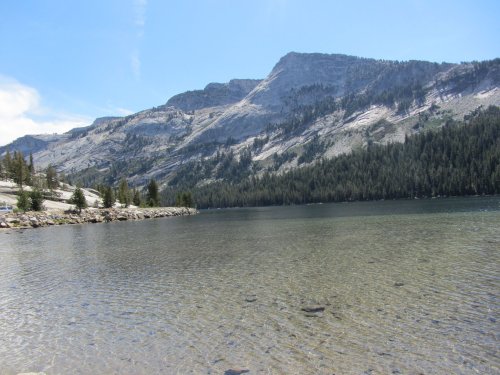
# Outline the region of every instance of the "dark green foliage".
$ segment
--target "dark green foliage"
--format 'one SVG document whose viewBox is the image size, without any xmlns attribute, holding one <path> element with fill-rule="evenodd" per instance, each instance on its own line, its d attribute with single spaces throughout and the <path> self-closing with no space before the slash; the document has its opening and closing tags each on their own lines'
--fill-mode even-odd
<svg viewBox="0 0 500 375">
<path fill-rule="evenodd" d="M 0 159 L 1 168 L 0 169 L 0 178 L 8 179 L 12 179 L 22 189 L 23 185 L 31 185 L 33 181 L 34 173 L 34 167 L 33 160 L 30 153 L 30 164 L 26 163 L 22 151 L 15 151 L 12 156 L 7 148 L 5 156 L 3 159 Z"/>
<path fill-rule="evenodd" d="M 175 202 L 177 207 L 193 207 L 193 200 L 191 192 L 181 192 L 183 193 L 178 193 L 176 197 L 176 202 Z"/>
<path fill-rule="evenodd" d="M 43 192 L 36 188 L 29 192 L 22 190 L 19 191 L 17 201 L 17 206 L 19 210 L 26 211 L 42 211 L 44 208 L 43 203 L 44 199 Z"/>
<path fill-rule="evenodd" d="M 4 179 L 8 179 L 11 178 L 11 171 L 12 165 L 11 167 L 12 161 L 9 149 L 7 148 L 5 157 L 3 159 L 1 162 L 1 163 L 3 166 L 3 177 Z"/>
<path fill-rule="evenodd" d="M 21 151 L 15 151 L 13 157 L 13 158 L 9 164 L 10 166 L 10 176 L 14 181 L 17 184 L 22 188 L 23 184 L 29 185 L 31 182 L 31 175 L 27 164 Z"/>
<path fill-rule="evenodd" d="M 414 103 L 421 104 L 424 102 L 427 92 L 419 83 L 410 83 L 403 86 L 394 86 L 385 90 L 378 92 L 372 90 L 362 94 L 355 95 L 353 94 L 344 96 L 340 102 L 340 108 L 344 109 L 344 119 L 349 117 L 355 112 L 366 109 L 371 105 L 384 105 L 392 108 L 396 103 L 398 106 L 398 112 L 402 113 L 408 110 Z"/>
<path fill-rule="evenodd" d="M 131 196 L 129 188 L 126 179 L 122 178 L 120 181 L 118 192 L 118 199 L 122 206 L 128 207 L 130 205 L 131 201 Z"/>
<path fill-rule="evenodd" d="M 477 113 L 463 124 L 449 122 L 438 131 L 421 133 L 406 139 L 405 143 L 390 144 L 385 146 L 371 144 L 366 150 L 360 150 L 328 160 L 322 160 L 315 165 L 294 170 L 280 176 L 267 173 L 259 178 L 252 177 L 233 182 L 221 181 L 199 187 L 189 187 L 199 208 L 216 207 L 269 205 L 295 204 L 319 202 L 426 197 L 455 195 L 500 194 L 500 108 L 491 106 L 487 110 Z M 164 201 L 172 201 L 173 189 L 166 189 L 163 194 Z"/>
<path fill-rule="evenodd" d="M 43 204 L 44 198 L 43 192 L 37 188 L 34 188 L 30 193 L 29 195 L 30 199 L 30 207 L 32 211 L 42 211 L 44 208 Z"/>
<path fill-rule="evenodd" d="M 70 203 L 74 204 L 79 211 L 80 213 L 82 209 L 87 208 L 87 204 L 86 199 L 80 187 L 77 187 L 74 192 L 70 200 Z"/>
<path fill-rule="evenodd" d="M 303 154 L 299 157 L 298 162 L 298 164 L 307 163 L 309 163 L 313 161 L 317 155 L 321 154 L 325 151 L 325 147 L 324 143 L 320 142 L 319 138 L 317 135 L 315 138 L 304 146 L 304 150 Z"/>
<path fill-rule="evenodd" d="M 127 151 L 131 151 L 135 154 L 137 154 L 141 151 L 147 146 L 153 143 L 153 138 L 149 137 L 142 136 L 135 134 L 127 133 L 127 134 L 124 141 L 124 146 L 126 147 Z"/>
<path fill-rule="evenodd" d="M 106 208 L 112 208 L 115 202 L 115 198 L 113 190 L 111 187 L 108 186 L 103 188 L 102 197 L 103 195 L 103 206 Z"/>
<path fill-rule="evenodd" d="M 132 201 L 134 205 L 138 207 L 141 206 L 142 202 L 141 197 L 139 190 L 138 190 L 134 188 L 133 193 L 133 197 Z"/>
<path fill-rule="evenodd" d="M 487 78 L 491 80 L 493 84 L 500 85 L 500 58 L 495 58 L 497 59 L 479 62 L 472 62 L 472 68 L 465 72 L 463 71 L 456 71 L 454 76 L 450 77 L 446 81 L 438 82 L 439 86 L 445 88 L 451 84 L 453 86 L 452 91 L 457 93 L 465 90 L 475 88 L 482 81 Z"/>
<path fill-rule="evenodd" d="M 254 140 L 252 147 L 253 150 L 260 150 L 269 140 L 269 136 L 261 138 L 256 137 Z"/>
<path fill-rule="evenodd" d="M 280 166 L 290 161 L 291 161 L 297 157 L 297 155 L 295 152 L 287 151 L 278 155 L 277 153 L 273 154 L 273 158 L 274 166 L 273 165 L 274 170 L 278 170 Z"/>
<path fill-rule="evenodd" d="M 123 178 L 133 175 L 140 175 L 146 173 L 157 160 L 157 155 L 153 155 L 150 157 L 142 157 L 132 158 L 125 160 L 121 160 L 115 161 L 106 165 L 102 165 L 98 168 L 94 166 L 80 170 L 82 171 L 72 173 L 67 176 L 68 180 L 73 184 L 79 184 L 83 186 L 109 185 L 113 185 Z M 100 170 L 106 167 L 109 169 L 107 170 Z"/>
<path fill-rule="evenodd" d="M 340 109 L 338 101 L 337 102 L 333 96 L 329 96 L 312 104 L 297 106 L 293 111 L 288 120 L 281 123 L 267 126 L 266 131 L 271 132 L 279 130 L 285 135 L 296 135 L 303 131 L 307 125 L 311 124 L 314 120 Z"/>
<path fill-rule="evenodd" d="M 226 140 L 225 145 L 226 147 L 230 147 L 229 146 L 237 144 L 238 142 L 235 138 L 231 137 L 228 137 Z"/>
<path fill-rule="evenodd" d="M 28 170 L 29 168 L 29 173 L 33 176 L 35 172 L 35 168 L 33 158 L 32 152 L 30 152 L 29 159 Z"/>
<path fill-rule="evenodd" d="M 203 159 L 199 161 L 192 161 L 183 165 L 177 170 L 175 176 L 169 181 L 169 186 L 177 186 L 172 192 L 175 192 L 186 187 L 194 186 L 201 181 L 212 178 L 217 179 L 223 179 L 229 181 L 238 181 L 251 175 L 253 164 L 251 152 L 248 148 L 240 153 L 239 160 L 232 151 L 226 152 L 217 152 L 215 157 L 208 159 Z"/>
<path fill-rule="evenodd" d="M 271 132 L 279 130 L 285 135 L 296 135 L 303 131 L 306 127 L 316 120 L 326 115 L 339 110 L 344 110 L 344 119 L 346 119 L 356 112 L 367 109 L 372 105 L 384 105 L 390 107 L 397 105 L 398 111 L 402 113 L 407 111 L 414 103 L 418 104 L 422 104 L 425 98 L 427 91 L 418 83 L 411 82 L 404 84 L 396 84 L 383 88 L 372 89 L 360 94 L 350 93 L 337 100 L 328 92 L 334 92 L 334 89 L 322 87 L 320 93 L 328 96 L 318 96 L 312 104 L 302 105 L 290 105 L 294 108 L 289 119 L 281 123 L 267 126 L 266 131 Z M 289 101 L 296 102 L 295 97 Z"/>
<path fill-rule="evenodd" d="M 51 190 L 56 189 L 59 187 L 59 182 L 55 168 L 51 165 L 49 163 L 49 165 L 46 170 L 46 178 L 47 188 Z"/>
<path fill-rule="evenodd" d="M 20 190 L 18 194 L 17 203 L 17 208 L 22 211 L 26 211 L 30 210 L 31 206 L 31 202 L 29 194 L 27 191 Z"/>
<path fill-rule="evenodd" d="M 151 207 L 155 207 L 159 206 L 160 202 L 159 192 L 159 188 L 155 180 L 151 179 L 147 187 L 147 205 Z"/>
</svg>

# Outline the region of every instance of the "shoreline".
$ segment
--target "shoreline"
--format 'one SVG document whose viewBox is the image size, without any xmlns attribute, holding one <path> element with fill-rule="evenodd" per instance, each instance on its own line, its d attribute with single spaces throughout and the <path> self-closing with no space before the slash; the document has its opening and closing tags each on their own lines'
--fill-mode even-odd
<svg viewBox="0 0 500 375">
<path fill-rule="evenodd" d="M 114 208 L 104 209 L 90 208 L 82 210 L 81 213 L 74 211 L 51 210 L 45 211 L 30 211 L 23 213 L 9 213 L 0 215 L 0 229 L 28 229 L 51 226 L 109 222 L 120 221 L 133 221 L 158 218 L 180 216 L 188 216 L 197 214 L 199 211 L 193 208 L 179 207 L 157 207 L 153 208 Z"/>
</svg>

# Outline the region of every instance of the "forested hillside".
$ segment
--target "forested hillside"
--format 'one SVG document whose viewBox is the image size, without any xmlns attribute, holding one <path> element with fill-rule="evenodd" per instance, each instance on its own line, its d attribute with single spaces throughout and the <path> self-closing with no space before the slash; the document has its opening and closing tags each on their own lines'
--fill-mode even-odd
<svg viewBox="0 0 500 375">
<path fill-rule="evenodd" d="M 362 200 L 487 194 L 500 194 L 500 108 L 492 106 L 483 111 L 477 111 L 464 119 L 460 124 L 450 121 L 438 130 L 423 132 L 407 138 L 404 143 L 393 143 L 386 145 L 371 144 L 366 148 L 328 160 L 324 159 L 314 165 L 296 169 L 281 175 L 266 173 L 259 177 L 243 175 L 234 172 L 231 179 L 223 179 L 200 186 L 190 186 L 186 183 L 177 185 L 192 192 L 198 208 L 295 204 Z M 163 193 L 164 204 L 173 204 L 176 190 L 167 188 Z M 223 170 L 231 170 L 229 166 Z"/>
<path fill-rule="evenodd" d="M 500 59 L 479 62 L 441 63 L 414 60 L 408 61 L 381 60 L 336 54 L 304 53 L 291 52 L 281 58 L 265 78 L 256 80 L 235 79 L 225 83 L 210 83 L 203 89 L 184 92 L 174 96 L 161 105 L 123 117 L 98 118 L 91 125 L 61 134 L 25 136 L 0 149 L 0 158 L 19 151 L 24 155 L 32 154 L 34 162 L 42 171 L 51 166 L 71 183 L 88 187 L 109 186 L 117 188 L 123 179 L 134 189 L 143 190 L 152 179 L 157 180 L 160 188 L 170 187 L 181 191 L 216 183 L 240 183 L 251 176 L 262 177 L 267 172 L 271 175 L 282 175 L 292 170 L 315 165 L 323 160 L 369 147 L 376 151 L 375 146 L 404 141 L 405 137 L 441 127 L 446 122 L 459 121 L 478 108 L 487 108 L 491 105 L 500 106 Z M 334 189 L 341 195 L 349 187 Z M 282 198 L 287 201 L 298 201 L 294 196 Z"/>
</svg>

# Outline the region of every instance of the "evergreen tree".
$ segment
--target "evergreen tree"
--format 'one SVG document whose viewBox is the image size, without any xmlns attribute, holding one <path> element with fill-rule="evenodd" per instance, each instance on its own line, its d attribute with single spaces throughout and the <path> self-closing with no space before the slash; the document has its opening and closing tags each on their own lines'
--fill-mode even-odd
<svg viewBox="0 0 500 375">
<path fill-rule="evenodd" d="M 29 163 L 28 168 L 31 175 L 33 176 L 35 172 L 35 168 L 33 158 L 32 152 L 30 152 L 29 159 Z"/>
<path fill-rule="evenodd" d="M 135 188 L 134 187 L 133 194 L 133 204 L 138 207 L 140 206 L 142 202 L 141 203 L 141 198 L 139 190 L 138 190 Z"/>
<path fill-rule="evenodd" d="M 130 205 L 131 199 L 129 187 L 127 182 L 125 178 L 120 179 L 118 194 L 118 199 L 122 206 L 128 207 Z"/>
<path fill-rule="evenodd" d="M 28 211 L 31 207 L 31 200 L 28 192 L 24 191 L 21 189 L 18 193 L 17 204 L 17 208 L 22 211 Z"/>
<path fill-rule="evenodd" d="M 111 208 L 113 207 L 115 202 L 115 198 L 113 190 L 110 186 L 108 186 L 104 188 L 103 199 L 103 206 L 106 208 Z"/>
<path fill-rule="evenodd" d="M 198 207 L 217 207 L 297 204 L 323 202 L 464 195 L 500 194 L 500 107 L 490 107 L 464 118 L 464 123 L 449 122 L 436 131 L 426 131 L 406 138 L 405 142 L 385 145 L 369 144 L 367 148 L 355 150 L 349 154 L 343 154 L 329 160 L 321 160 L 312 165 L 280 174 L 263 173 L 260 177 L 253 176 L 242 178 L 242 174 L 235 177 L 223 171 L 217 171 L 221 177 L 214 183 L 199 185 L 199 177 L 210 178 L 203 169 L 210 164 L 191 164 L 192 174 L 184 169 L 170 181 L 176 181 L 177 186 L 192 191 Z M 162 200 L 168 204 L 173 204 L 181 199 L 172 186 L 162 191 Z"/>
<path fill-rule="evenodd" d="M 78 212 L 81 213 L 81 210 L 87 207 L 87 204 L 86 199 L 80 187 L 77 187 L 74 192 L 70 200 L 70 203 L 75 204 L 76 208 L 80 211 Z"/>
<path fill-rule="evenodd" d="M 192 193 L 190 192 L 181 192 L 183 193 L 178 193 L 176 199 L 176 206 L 179 207 L 193 207 L 193 202 Z"/>
<path fill-rule="evenodd" d="M 29 177 L 29 170 L 27 165 L 24 159 L 22 152 L 15 151 L 13 159 L 10 163 L 11 169 L 11 175 L 15 183 L 18 184 L 21 189 L 25 183 L 29 182 L 30 178 Z"/>
<path fill-rule="evenodd" d="M 6 153 L 4 160 L 3 159 L 4 164 L 5 174 L 6 178 L 13 178 L 12 172 L 12 168 L 11 163 L 12 165 L 12 160 L 9 149 L 8 147 Z"/>
<path fill-rule="evenodd" d="M 151 179 L 147 187 L 147 202 L 148 206 L 153 207 L 159 206 L 159 189 L 157 184 L 155 180 Z"/>
<path fill-rule="evenodd" d="M 59 187 L 59 183 L 56 170 L 50 163 L 46 170 L 46 178 L 47 188 L 51 190 L 56 189 Z"/>
<path fill-rule="evenodd" d="M 30 192 L 29 196 L 31 201 L 30 206 L 31 210 L 36 211 L 41 211 L 44 209 L 43 204 L 43 200 L 44 200 L 43 196 L 42 191 L 37 188 L 35 188 Z"/>
</svg>

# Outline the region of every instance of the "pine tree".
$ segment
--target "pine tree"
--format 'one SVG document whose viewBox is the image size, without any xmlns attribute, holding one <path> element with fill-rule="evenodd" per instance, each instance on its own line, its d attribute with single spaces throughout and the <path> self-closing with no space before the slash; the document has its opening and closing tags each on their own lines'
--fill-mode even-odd
<svg viewBox="0 0 500 375">
<path fill-rule="evenodd" d="M 42 191 L 37 188 L 35 188 L 30 192 L 29 196 L 31 200 L 31 210 L 36 211 L 41 211 L 44 209 L 43 204 L 43 196 Z"/>
<path fill-rule="evenodd" d="M 25 183 L 29 181 L 29 171 L 23 156 L 22 152 L 14 152 L 14 158 L 10 163 L 11 175 L 15 183 L 18 184 L 21 189 Z"/>
<path fill-rule="evenodd" d="M 114 206 L 115 200 L 113 189 L 110 187 L 108 186 L 104 188 L 103 199 L 103 206 L 106 208 L 111 208 Z"/>
<path fill-rule="evenodd" d="M 56 170 L 50 163 L 46 170 L 46 178 L 47 188 L 51 190 L 56 189 L 59 187 L 59 183 Z"/>
<path fill-rule="evenodd" d="M 140 206 L 142 202 L 141 203 L 141 198 L 139 190 L 138 190 L 134 188 L 133 193 L 133 204 L 138 207 Z"/>
<path fill-rule="evenodd" d="M 30 152 L 29 159 L 29 163 L 28 168 L 31 175 L 34 175 L 35 171 L 35 168 L 33 158 L 32 152 Z"/>
<path fill-rule="evenodd" d="M 130 204 L 131 199 L 130 194 L 130 192 L 128 184 L 125 178 L 120 179 L 118 194 L 118 199 L 122 206 L 128 207 Z"/>
<path fill-rule="evenodd" d="M 150 207 L 154 207 L 159 206 L 159 189 L 157 184 L 155 180 L 151 179 L 147 187 L 147 203 Z"/>
<path fill-rule="evenodd" d="M 182 194 L 175 193 L 174 184 L 185 189 L 191 189 L 199 207 L 216 207 L 297 204 L 320 202 L 407 198 L 457 195 L 500 194 L 500 188 L 500 107 L 490 107 L 472 115 L 462 124 L 450 122 L 438 130 L 423 132 L 406 138 L 404 143 L 381 145 L 374 143 L 365 148 L 327 160 L 321 160 L 312 165 L 279 174 L 263 173 L 260 177 L 252 176 L 246 178 L 241 175 L 234 177 L 224 170 L 217 170 L 204 173 L 203 168 L 213 168 L 206 162 L 189 165 L 191 169 L 181 169 L 162 193 L 163 200 L 171 204 L 184 204 Z M 210 184 L 198 184 L 201 178 L 211 177 L 210 173 L 219 173 L 222 179 Z M 219 154 L 217 163 L 225 158 Z M 225 168 L 232 169 L 231 162 Z"/>
<path fill-rule="evenodd" d="M 22 211 L 28 211 L 31 207 L 31 200 L 28 192 L 24 191 L 21 189 L 18 194 L 17 203 L 17 208 Z"/>
<path fill-rule="evenodd" d="M 74 192 L 70 200 L 70 203 L 75 204 L 80 214 L 82 209 L 87 207 L 87 204 L 86 199 L 80 187 L 77 187 Z"/>
<path fill-rule="evenodd" d="M 179 207 L 193 207 L 193 202 L 192 193 L 190 192 L 181 192 L 183 193 L 178 193 L 176 197 L 176 206 Z"/>
<path fill-rule="evenodd" d="M 12 171 L 12 160 L 9 149 L 8 147 L 6 153 L 4 160 L 3 159 L 5 170 L 6 179 L 7 178 L 13 178 Z"/>
</svg>

